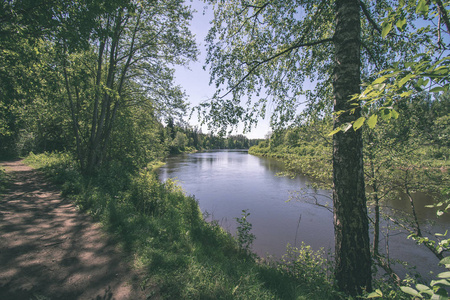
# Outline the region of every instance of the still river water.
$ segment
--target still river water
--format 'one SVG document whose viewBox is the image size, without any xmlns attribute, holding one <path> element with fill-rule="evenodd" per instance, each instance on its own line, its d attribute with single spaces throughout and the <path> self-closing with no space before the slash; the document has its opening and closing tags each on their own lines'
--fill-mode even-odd
<svg viewBox="0 0 450 300">
<path fill-rule="evenodd" d="M 221 226 L 231 233 L 236 233 L 236 218 L 241 216 L 242 210 L 247 210 L 250 214 L 248 220 L 253 226 L 252 233 L 256 235 L 252 250 L 261 256 L 272 255 L 279 258 L 285 253 L 286 245 L 299 246 L 302 241 L 316 249 L 334 250 L 334 242 L 332 213 L 324 208 L 299 200 L 298 191 L 307 189 L 308 178 L 299 175 L 295 178 L 275 176 L 284 170 L 283 163 L 272 159 L 253 156 L 244 151 L 236 150 L 227 151 L 214 151 L 179 155 L 168 158 L 165 165 L 159 169 L 160 179 L 175 178 L 188 195 L 195 196 L 202 211 L 211 219 L 217 220 Z M 418 265 L 418 270 L 436 270 L 438 260 L 422 246 L 417 246 L 403 234 L 391 231 L 389 241 L 389 254 L 391 258 L 402 259 Z M 427 198 L 419 195 L 416 200 L 416 209 L 421 220 L 434 218 L 434 211 L 423 207 L 427 202 Z M 305 191 L 311 196 L 306 197 L 311 201 L 313 194 L 321 204 L 327 203 L 331 206 L 331 191 L 320 191 L 316 194 L 310 190 Z M 408 211 L 408 202 L 404 198 L 388 204 L 394 208 Z M 437 232 L 443 232 L 450 224 L 450 219 L 438 219 Z M 380 240 L 380 246 L 384 247 L 386 240 Z"/>
</svg>

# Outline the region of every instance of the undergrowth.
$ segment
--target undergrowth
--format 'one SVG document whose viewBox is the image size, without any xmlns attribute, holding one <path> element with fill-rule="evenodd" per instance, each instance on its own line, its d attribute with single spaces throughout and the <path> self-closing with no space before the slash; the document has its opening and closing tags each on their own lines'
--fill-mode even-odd
<svg viewBox="0 0 450 300">
<path fill-rule="evenodd" d="M 171 179 L 161 184 L 156 174 L 149 170 L 143 170 L 137 174 L 124 173 L 120 165 L 111 164 L 107 170 L 101 170 L 97 176 L 88 178 L 82 176 L 70 155 L 66 153 L 31 155 L 26 159 L 27 163 L 44 171 L 50 179 L 60 185 L 63 194 L 71 198 L 80 209 L 93 215 L 120 243 L 137 268 L 145 274 L 141 286 L 149 291 L 149 296 L 155 293 L 164 299 L 338 299 L 342 297 L 333 289 L 327 274 L 320 266 L 321 262 L 309 248 L 290 250 L 290 257 L 281 261 L 257 259 L 250 251 L 243 251 L 239 241 L 220 227 L 217 222 L 205 222 L 196 200 L 188 196 Z"/>
<path fill-rule="evenodd" d="M 8 181 L 8 177 L 4 169 L 0 167 L 0 196 L 3 193 L 7 185 Z"/>
</svg>

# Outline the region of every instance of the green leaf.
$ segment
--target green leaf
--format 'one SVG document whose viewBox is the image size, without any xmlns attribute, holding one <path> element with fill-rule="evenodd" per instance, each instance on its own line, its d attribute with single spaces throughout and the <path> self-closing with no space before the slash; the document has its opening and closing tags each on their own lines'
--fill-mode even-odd
<svg viewBox="0 0 450 300">
<path fill-rule="evenodd" d="M 379 84 L 384 82 L 387 78 L 386 76 L 382 76 L 378 78 L 374 81 L 373 81 L 372 85 L 374 85 Z"/>
<path fill-rule="evenodd" d="M 419 0 L 419 1 L 416 8 L 416 14 L 423 13 L 421 14 L 425 14 L 427 13 L 429 8 L 426 0 Z"/>
<path fill-rule="evenodd" d="M 407 21 L 406 20 L 404 17 L 402 19 L 398 20 L 396 24 L 397 28 L 401 31 L 403 31 L 406 26 Z"/>
<path fill-rule="evenodd" d="M 440 265 L 445 265 L 450 264 L 450 256 L 449 256 L 447 257 L 446 257 L 439 262 Z"/>
<path fill-rule="evenodd" d="M 422 284 L 417 284 L 416 286 L 417 290 L 421 293 L 423 293 L 427 294 L 431 296 L 433 295 L 433 291 L 430 289 L 431 288 Z"/>
<path fill-rule="evenodd" d="M 367 121 L 367 125 L 372 129 L 376 126 L 378 117 L 376 114 L 372 115 Z"/>
<path fill-rule="evenodd" d="M 393 109 L 391 111 L 391 115 L 394 119 L 398 119 L 399 115 L 399 113 Z"/>
<path fill-rule="evenodd" d="M 399 96 L 402 97 L 408 97 L 412 95 L 413 92 L 414 91 L 410 90 L 409 91 L 401 93 Z"/>
<path fill-rule="evenodd" d="M 441 279 L 439 280 L 432 280 L 430 285 L 433 286 L 437 285 L 442 286 L 450 286 L 450 282 L 446 279 Z"/>
<path fill-rule="evenodd" d="M 434 87 L 434 88 L 429 91 L 434 93 L 438 92 L 442 92 L 446 90 L 442 87 Z"/>
<path fill-rule="evenodd" d="M 361 117 L 359 118 L 355 121 L 353 125 L 353 129 L 356 131 L 357 130 L 363 125 L 366 118 L 365 117 Z"/>
<path fill-rule="evenodd" d="M 383 24 L 382 29 L 382 36 L 384 39 L 391 30 L 392 28 L 392 22 L 387 22 Z"/>
<path fill-rule="evenodd" d="M 376 288 L 375 292 L 370 293 L 367 297 L 368 299 L 377 298 L 383 297 L 383 294 L 381 290 L 377 289 Z"/>
<path fill-rule="evenodd" d="M 335 130 L 331 131 L 328 135 L 328 136 L 332 136 L 337 133 L 341 131 L 341 128 L 336 128 Z"/>
<path fill-rule="evenodd" d="M 419 293 L 419 292 L 412 288 L 411 287 L 401 286 L 400 289 L 405 293 L 409 294 L 413 296 L 417 296 L 418 297 L 423 298 Z"/>
<path fill-rule="evenodd" d="M 439 278 L 450 278 L 450 271 L 446 272 L 440 273 L 437 275 Z"/>
<path fill-rule="evenodd" d="M 398 86 L 399 87 L 401 87 L 407 82 L 415 75 L 412 74 L 407 74 L 406 76 L 399 81 Z"/>
</svg>

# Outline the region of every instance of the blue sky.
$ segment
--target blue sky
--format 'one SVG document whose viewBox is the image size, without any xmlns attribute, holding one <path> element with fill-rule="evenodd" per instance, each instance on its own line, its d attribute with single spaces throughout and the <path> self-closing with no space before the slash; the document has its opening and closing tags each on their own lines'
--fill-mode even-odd
<svg viewBox="0 0 450 300">
<path fill-rule="evenodd" d="M 212 6 L 207 6 L 203 1 L 197 0 L 193 0 L 186 3 L 198 12 L 194 13 L 192 22 L 191 23 L 191 30 L 194 35 L 195 33 L 200 54 L 196 62 L 191 62 L 188 69 L 184 67 L 176 67 L 175 76 L 176 84 L 180 85 L 185 90 L 192 107 L 197 105 L 203 101 L 212 97 L 215 91 L 214 86 L 209 86 L 209 75 L 208 70 L 203 70 L 203 66 L 205 62 L 206 54 L 206 44 L 204 40 L 208 32 L 213 15 Z M 266 133 L 270 131 L 269 118 L 264 119 L 266 120 L 260 120 L 257 127 L 252 129 L 251 132 L 244 134 L 250 138 L 263 138 Z M 192 125 L 198 125 L 198 121 L 197 116 L 194 115 L 190 120 L 185 119 Z M 242 133 L 242 126 L 235 134 Z M 207 132 L 206 126 L 202 127 L 203 132 Z"/>
</svg>

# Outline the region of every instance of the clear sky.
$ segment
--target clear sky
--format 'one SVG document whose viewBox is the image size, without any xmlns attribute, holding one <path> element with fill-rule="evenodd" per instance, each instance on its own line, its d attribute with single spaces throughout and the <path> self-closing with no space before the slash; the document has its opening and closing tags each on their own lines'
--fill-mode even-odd
<svg viewBox="0 0 450 300">
<path fill-rule="evenodd" d="M 197 0 L 190 1 L 186 1 L 186 5 L 191 5 L 196 11 L 193 16 L 193 19 L 191 23 L 191 30 L 194 35 L 195 33 L 200 54 L 197 62 L 191 62 L 188 69 L 184 67 L 177 67 L 175 74 L 175 82 L 185 90 L 192 107 L 197 105 L 203 101 L 209 99 L 213 96 L 215 90 L 214 87 L 209 85 L 209 74 L 208 70 L 203 70 L 206 56 L 206 44 L 204 40 L 208 32 L 213 15 L 212 7 L 206 5 L 203 1 Z M 251 132 L 244 134 L 250 138 L 263 138 L 266 133 L 270 131 L 269 118 L 264 119 L 266 120 L 260 120 L 257 127 L 253 128 Z M 198 125 L 198 120 L 196 114 L 190 120 L 186 120 L 192 125 Z M 206 126 L 202 127 L 203 132 L 207 132 Z M 239 131 L 234 132 L 242 134 L 242 127 Z"/>
</svg>

